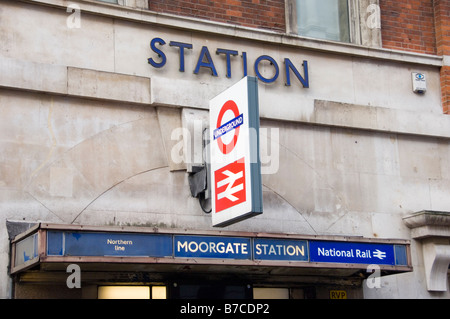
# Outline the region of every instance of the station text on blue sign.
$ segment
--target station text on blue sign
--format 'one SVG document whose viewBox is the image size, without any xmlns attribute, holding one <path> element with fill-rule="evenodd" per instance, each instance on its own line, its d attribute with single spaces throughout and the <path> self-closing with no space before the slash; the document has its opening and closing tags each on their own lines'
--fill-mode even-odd
<svg viewBox="0 0 450 319">
<path fill-rule="evenodd" d="M 264 83 L 270 83 L 274 82 L 278 79 L 280 72 L 280 68 L 276 60 L 272 57 L 268 55 L 261 55 L 255 59 L 253 64 L 255 76 Z M 243 77 L 248 76 L 248 57 L 245 51 L 241 52 L 241 61 L 235 61 L 239 54 L 238 50 L 217 48 L 215 52 L 218 55 L 224 55 L 226 62 L 226 77 L 231 79 L 231 63 L 239 63 L 242 68 L 242 73 L 238 76 Z M 285 86 L 291 86 L 291 74 L 293 74 L 304 88 L 309 88 L 308 62 L 305 60 L 302 62 L 303 74 L 302 76 L 292 61 L 288 58 L 284 58 Z M 148 63 L 155 68 L 161 68 L 165 66 L 168 61 L 167 56 L 162 47 L 167 43 L 161 38 L 157 37 L 150 40 L 150 48 L 156 54 L 152 57 L 148 58 Z M 193 72 L 194 74 L 198 74 L 200 70 L 206 69 L 215 77 L 219 76 L 212 56 L 207 46 L 202 46 Z M 186 50 L 193 50 L 193 44 L 174 41 L 170 41 L 169 45 L 173 50 L 177 49 L 179 54 L 179 72 L 185 72 L 185 54 Z M 261 73 L 262 64 L 273 69 L 273 75 L 266 77 Z"/>
<path fill-rule="evenodd" d="M 174 254 L 175 257 L 187 257 L 233 259 L 251 259 L 251 247 L 249 238 L 233 237 L 194 236 L 176 235 L 174 237 L 174 245 L 175 249 Z"/>
<path fill-rule="evenodd" d="M 272 239 L 254 238 L 254 258 L 258 260 L 274 260 L 297 261 L 308 261 L 308 255 L 307 240 L 294 240 L 276 239 Z"/>
</svg>

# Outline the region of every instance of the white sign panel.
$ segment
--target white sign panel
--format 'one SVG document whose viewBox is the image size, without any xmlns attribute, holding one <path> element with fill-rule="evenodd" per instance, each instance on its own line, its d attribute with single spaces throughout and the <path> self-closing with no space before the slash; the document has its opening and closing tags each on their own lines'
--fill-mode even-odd
<svg viewBox="0 0 450 319">
<path fill-rule="evenodd" d="M 257 78 L 247 76 L 231 87 L 210 101 L 210 136 L 211 170 L 212 218 L 213 226 L 222 227 L 262 213 L 262 191 L 259 152 L 259 114 Z"/>
</svg>

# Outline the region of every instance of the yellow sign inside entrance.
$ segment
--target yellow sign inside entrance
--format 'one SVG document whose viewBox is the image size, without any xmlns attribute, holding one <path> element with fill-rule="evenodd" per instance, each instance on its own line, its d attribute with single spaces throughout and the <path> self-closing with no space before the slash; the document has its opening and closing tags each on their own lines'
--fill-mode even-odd
<svg viewBox="0 0 450 319">
<path fill-rule="evenodd" d="M 344 290 L 330 290 L 330 299 L 347 299 L 347 292 Z"/>
</svg>

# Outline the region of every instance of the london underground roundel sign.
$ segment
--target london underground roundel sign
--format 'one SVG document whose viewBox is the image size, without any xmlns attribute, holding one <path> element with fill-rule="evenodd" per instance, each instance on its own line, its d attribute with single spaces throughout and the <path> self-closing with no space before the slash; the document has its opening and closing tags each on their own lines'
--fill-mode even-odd
<svg viewBox="0 0 450 319">
<path fill-rule="evenodd" d="M 240 127 L 243 121 L 243 114 L 239 114 L 239 110 L 235 102 L 229 99 L 223 106 L 220 110 L 217 121 L 216 129 L 214 131 L 214 138 L 217 139 L 217 143 L 220 151 L 224 154 L 227 154 L 234 150 L 239 135 Z M 224 114 L 228 111 L 231 111 L 235 117 L 232 120 L 222 124 L 224 118 Z M 222 136 L 232 130 L 233 135 L 230 142 L 225 144 L 222 140 Z"/>
<path fill-rule="evenodd" d="M 257 81 L 256 77 L 246 77 L 210 101 L 210 139 L 212 214 L 213 226 L 223 227 L 253 216 L 262 213 L 262 192 L 259 153 L 259 115 Z"/>
</svg>

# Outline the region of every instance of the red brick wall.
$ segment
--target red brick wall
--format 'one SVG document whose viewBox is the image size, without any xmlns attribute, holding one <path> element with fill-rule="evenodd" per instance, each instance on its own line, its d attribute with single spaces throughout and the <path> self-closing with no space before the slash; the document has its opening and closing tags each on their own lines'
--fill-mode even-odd
<svg viewBox="0 0 450 319">
<path fill-rule="evenodd" d="M 446 0 L 435 0 L 435 20 L 436 26 L 437 50 L 439 55 L 450 55 L 450 1 Z"/>
<path fill-rule="evenodd" d="M 384 48 L 395 49 L 430 54 L 436 54 L 436 39 L 434 21 L 434 17 L 433 0 L 380 0 L 382 42 Z"/>
<path fill-rule="evenodd" d="M 450 56 L 450 0 L 435 0 L 435 20 L 436 32 L 437 50 L 437 54 Z M 441 84 L 442 98 L 443 110 L 445 114 L 450 114 L 450 66 L 443 66 L 441 69 Z"/>
<path fill-rule="evenodd" d="M 383 48 L 416 52 L 426 54 L 450 55 L 450 0 L 380 0 L 382 42 Z M 161 0 L 149 0 L 149 11 L 161 12 L 204 19 L 238 25 L 267 29 L 283 33 L 286 32 L 285 13 L 285 0 Z M 443 66 L 441 72 L 442 105 L 444 113 L 450 113 L 450 66 Z"/>
<path fill-rule="evenodd" d="M 428 54 L 446 55 L 450 55 L 450 0 L 380 0 L 382 41 L 384 48 L 410 51 Z M 441 69 L 441 87 L 443 112 L 450 115 L 450 66 L 443 66 Z"/>
<path fill-rule="evenodd" d="M 285 32 L 285 5 L 284 0 L 223 0 L 219 1 L 205 0 L 149 0 L 149 10 L 186 16 L 239 25 L 259 28 L 270 29 L 276 31 Z"/>
<path fill-rule="evenodd" d="M 443 66 L 441 70 L 441 82 L 442 98 L 443 112 L 446 114 L 450 114 L 450 66 Z"/>
<path fill-rule="evenodd" d="M 286 29 L 285 18 L 285 0 L 222 0 L 218 1 L 208 0 L 149 0 L 149 10 L 186 16 L 233 24 L 274 30 L 284 33 Z M 382 33 L 383 47 L 430 54 L 436 54 L 436 38 L 433 0 L 380 0 Z M 448 4 L 448 0 L 442 0 Z"/>
</svg>

